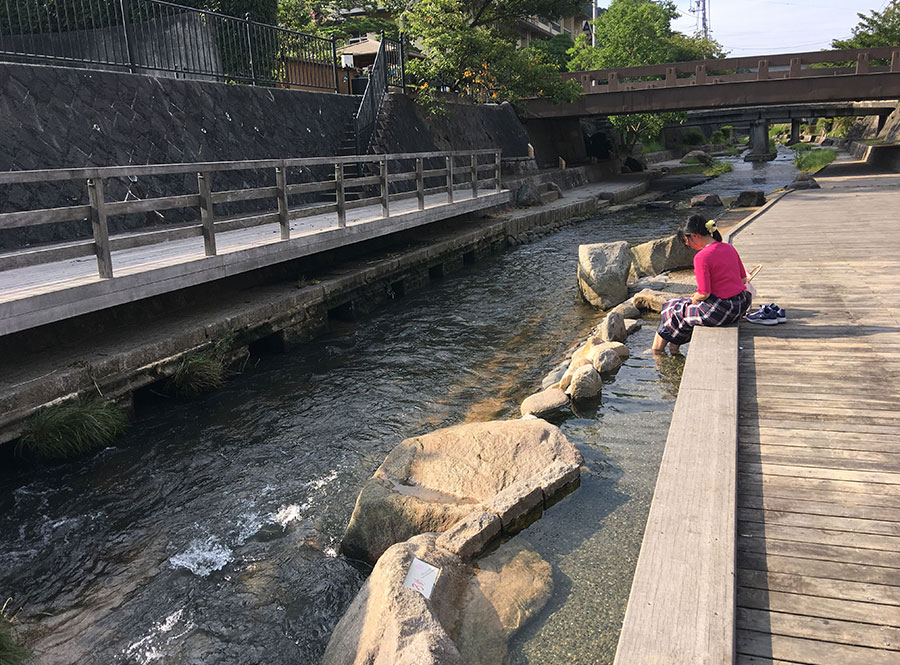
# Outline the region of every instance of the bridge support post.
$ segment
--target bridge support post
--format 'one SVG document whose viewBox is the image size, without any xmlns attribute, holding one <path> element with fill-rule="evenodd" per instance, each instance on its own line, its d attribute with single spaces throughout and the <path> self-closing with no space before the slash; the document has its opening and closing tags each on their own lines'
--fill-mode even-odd
<svg viewBox="0 0 900 665">
<path fill-rule="evenodd" d="M 756 120 L 751 122 L 750 129 L 750 152 L 744 157 L 744 161 L 752 162 L 771 161 L 778 155 L 774 152 L 770 152 L 769 147 L 768 124 L 768 120 Z"/>
<path fill-rule="evenodd" d="M 800 142 L 800 131 L 801 119 L 797 118 L 793 118 L 791 121 L 790 139 L 789 140 L 788 145 L 794 145 Z"/>
</svg>

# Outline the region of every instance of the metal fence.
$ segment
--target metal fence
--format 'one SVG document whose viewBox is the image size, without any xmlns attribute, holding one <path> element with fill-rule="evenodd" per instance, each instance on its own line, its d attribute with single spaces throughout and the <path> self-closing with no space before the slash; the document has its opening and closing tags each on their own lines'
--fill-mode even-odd
<svg viewBox="0 0 900 665">
<path fill-rule="evenodd" d="M 355 117 L 355 124 L 358 154 L 367 154 L 374 133 L 379 112 L 390 85 L 403 88 L 405 84 L 404 49 L 403 39 L 396 41 L 387 39 L 382 32 L 381 40 L 358 111 Z"/>
<path fill-rule="evenodd" d="M 335 40 L 293 31 L 234 17 L 157 0 L 0 0 L 0 53 L 5 59 L 25 62 L 48 61 L 74 66 L 97 67 L 155 75 L 219 81 L 338 90 L 338 72 Z"/>
</svg>

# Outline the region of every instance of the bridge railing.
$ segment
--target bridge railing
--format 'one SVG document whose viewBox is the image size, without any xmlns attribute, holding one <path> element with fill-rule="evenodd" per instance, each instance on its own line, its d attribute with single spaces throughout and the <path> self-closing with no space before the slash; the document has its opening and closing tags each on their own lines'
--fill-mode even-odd
<svg viewBox="0 0 900 665">
<path fill-rule="evenodd" d="M 900 46 L 862 49 L 822 51 L 803 53 L 717 59 L 566 73 L 561 78 L 578 80 L 586 93 L 598 93 L 749 81 L 878 73 L 885 72 L 900 73 Z M 808 67 L 812 65 L 825 65 L 845 62 L 856 63 L 849 67 Z M 889 65 L 876 65 L 871 62 L 888 61 Z"/>
<path fill-rule="evenodd" d="M 425 195 L 445 193 L 447 203 L 453 203 L 456 190 L 470 188 L 473 199 L 488 188 L 500 192 L 500 150 L 478 150 L 246 161 L 44 170 L 0 173 L 0 200 L 11 200 L 2 189 L 31 184 L 45 187 L 82 184 L 82 200 L 74 205 L 0 213 L 0 231 L 52 224 L 81 227 L 93 236 L 68 242 L 22 248 L 0 254 L 0 271 L 96 255 L 99 277 L 113 277 L 112 252 L 201 236 L 205 256 L 215 256 L 217 233 L 277 223 L 281 241 L 291 240 L 291 221 L 332 212 L 337 229 L 347 227 L 347 211 L 380 203 L 382 219 L 391 217 L 390 202 L 417 197 L 419 210 L 425 210 Z M 137 223 L 176 209 L 189 219 L 181 223 L 110 232 L 110 218 L 131 216 Z M 151 198 L 138 198 L 131 194 L 133 183 L 146 178 L 166 178 L 181 185 L 181 193 Z M 217 190 L 216 179 L 234 171 L 252 172 L 264 186 Z M 362 163 L 373 164 L 378 174 L 345 178 L 345 166 Z M 230 214 L 240 203 L 264 201 L 253 210 Z M 333 197 L 333 201 L 310 201 L 310 194 Z M 360 199 L 350 200 L 349 191 Z"/>
</svg>

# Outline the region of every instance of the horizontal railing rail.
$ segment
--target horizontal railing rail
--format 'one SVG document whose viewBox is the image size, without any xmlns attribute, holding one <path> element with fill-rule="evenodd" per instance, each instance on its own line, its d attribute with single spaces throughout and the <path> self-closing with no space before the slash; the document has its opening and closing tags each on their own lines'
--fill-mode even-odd
<svg viewBox="0 0 900 665">
<path fill-rule="evenodd" d="M 291 240 L 291 221 L 324 213 L 336 213 L 335 223 L 338 228 L 346 227 L 348 210 L 381 204 L 381 218 L 389 218 L 391 201 L 417 197 L 419 210 L 424 210 L 426 195 L 445 193 L 448 205 L 453 203 L 456 190 L 469 188 L 473 199 L 487 188 L 499 193 L 501 186 L 501 150 L 474 150 L 262 160 L 239 162 L 216 162 L 22 171 L 0 173 L 0 187 L 62 183 L 84 183 L 83 204 L 0 213 L 0 231 L 50 224 L 90 224 L 92 238 L 81 238 L 70 242 L 19 248 L 0 254 L 0 270 L 9 270 L 96 254 L 100 278 L 113 278 L 113 251 L 202 236 L 205 256 L 216 256 L 216 233 L 278 223 L 282 242 Z M 141 200 L 127 195 L 123 200 L 109 200 L 107 185 L 110 181 L 195 174 L 195 189 Z M 154 213 L 173 209 L 190 210 L 193 218 L 175 225 L 111 233 L 108 219 L 119 216 Z M 262 172 L 274 185 L 216 190 L 216 175 L 233 171 Z M 271 201 L 267 208 L 234 214 L 223 213 L 221 206 L 257 200 Z M 363 163 L 377 166 L 375 175 L 349 176 L 344 167 Z M 310 194 L 334 196 L 334 201 L 299 201 L 300 196 Z M 300 181 L 297 174 L 328 171 L 329 176 Z M 360 198 L 350 201 L 350 192 Z"/>
<path fill-rule="evenodd" d="M 158 0 L 58 0 L 50 4 L 44 0 L 17 0 L 0 4 L 0 57 L 19 61 L 47 61 L 62 65 L 97 67 L 170 77 L 333 90 L 339 89 L 335 39 L 293 31 L 241 18 Z"/>
<path fill-rule="evenodd" d="M 599 93 L 665 87 L 672 87 L 773 79 L 816 77 L 855 74 L 871 74 L 883 72 L 900 73 L 900 46 L 840 50 L 716 59 L 565 73 L 561 75 L 564 80 L 578 80 L 586 93 Z M 822 65 L 845 62 L 853 64 L 846 66 L 809 68 L 810 65 Z M 887 61 L 887 65 L 874 65 L 872 61 Z"/>
</svg>

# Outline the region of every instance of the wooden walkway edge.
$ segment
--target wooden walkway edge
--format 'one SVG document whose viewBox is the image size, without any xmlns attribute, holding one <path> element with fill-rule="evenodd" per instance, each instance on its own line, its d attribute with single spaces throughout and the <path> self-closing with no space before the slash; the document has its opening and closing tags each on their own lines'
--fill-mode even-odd
<svg viewBox="0 0 900 665">
<path fill-rule="evenodd" d="M 738 327 L 730 326 L 719 328 L 698 328 L 694 331 L 672 419 L 617 650 L 615 665 L 720 665 L 731 663 L 734 650 L 735 496 L 737 441 L 737 407 Z"/>
</svg>

